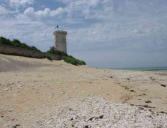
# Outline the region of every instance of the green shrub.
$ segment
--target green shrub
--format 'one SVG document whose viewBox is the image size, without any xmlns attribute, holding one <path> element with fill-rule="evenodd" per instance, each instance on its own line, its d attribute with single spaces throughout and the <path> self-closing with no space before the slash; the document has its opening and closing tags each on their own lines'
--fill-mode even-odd
<svg viewBox="0 0 167 128">
<path fill-rule="evenodd" d="M 53 60 L 52 57 L 48 56 L 46 56 L 47 59 L 52 61 Z"/>
<path fill-rule="evenodd" d="M 51 47 L 50 50 L 49 49 L 46 53 L 57 55 L 59 55 L 62 59 L 63 56 L 67 56 L 67 54 L 63 52 L 57 50 L 53 47 Z"/>
<path fill-rule="evenodd" d="M 73 58 L 68 56 L 64 56 L 66 57 L 63 57 L 63 60 L 68 63 L 70 63 L 74 65 L 77 65 L 77 63 L 76 59 Z"/>
<path fill-rule="evenodd" d="M 11 40 L 11 45 L 17 47 L 22 46 L 21 42 L 19 40 L 15 39 L 12 41 Z"/>
<path fill-rule="evenodd" d="M 24 48 L 30 50 L 37 51 L 38 52 L 42 52 L 34 46 L 28 46 L 27 44 L 23 43 L 16 39 L 15 39 L 12 41 L 3 37 L 0 37 L 0 44 L 7 45 L 15 47 Z"/>
<path fill-rule="evenodd" d="M 11 45 L 11 41 L 10 40 L 3 37 L 0 37 L 0 44 L 5 44 L 3 45 L 7 44 L 5 45 Z"/>
<path fill-rule="evenodd" d="M 16 39 L 15 39 L 12 41 L 3 37 L 0 37 L 0 45 L 3 44 L 1 45 L 6 45 L 14 47 L 17 47 L 30 50 L 43 53 L 45 55 L 44 57 L 50 60 L 63 60 L 68 63 L 75 65 L 85 65 L 87 64 L 83 61 L 75 58 L 74 57 L 67 54 L 63 52 L 57 50 L 53 47 L 49 48 L 51 49 L 46 52 L 41 52 L 40 50 L 33 46 L 28 46 L 27 44 L 23 43 Z M 11 53 L 11 55 L 18 55 L 17 53 Z M 20 55 L 18 56 L 22 56 L 31 57 L 33 56 Z M 3 54 L 5 54 L 4 52 Z"/>
<path fill-rule="evenodd" d="M 83 61 L 75 58 L 74 57 L 67 54 L 63 52 L 57 50 L 53 47 L 51 47 L 50 50 L 49 50 L 45 53 L 48 57 L 49 56 L 53 58 L 52 56 L 56 56 L 54 55 L 59 56 L 60 59 L 63 60 L 68 63 L 75 65 L 85 65 L 87 64 Z"/>
<path fill-rule="evenodd" d="M 45 53 L 45 57 L 49 60 L 53 60 L 52 55 L 48 53 Z"/>
<path fill-rule="evenodd" d="M 35 51 L 42 52 L 34 46 L 33 46 L 30 48 L 34 51 Z"/>
</svg>

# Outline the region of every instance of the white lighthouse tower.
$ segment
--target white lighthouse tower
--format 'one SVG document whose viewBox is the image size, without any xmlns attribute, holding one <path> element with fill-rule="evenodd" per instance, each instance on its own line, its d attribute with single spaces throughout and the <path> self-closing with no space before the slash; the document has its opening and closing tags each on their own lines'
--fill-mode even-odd
<svg viewBox="0 0 167 128">
<path fill-rule="evenodd" d="M 54 32 L 55 40 L 55 49 L 62 52 L 67 53 L 67 44 L 66 40 L 67 32 L 66 31 L 58 30 Z"/>
</svg>

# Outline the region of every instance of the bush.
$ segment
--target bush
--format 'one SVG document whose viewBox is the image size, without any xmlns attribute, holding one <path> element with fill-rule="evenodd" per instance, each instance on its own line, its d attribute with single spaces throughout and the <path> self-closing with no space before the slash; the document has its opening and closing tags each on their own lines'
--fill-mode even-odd
<svg viewBox="0 0 167 128">
<path fill-rule="evenodd" d="M 47 59 L 52 61 L 53 60 L 51 56 L 46 56 Z"/>
<path fill-rule="evenodd" d="M 11 41 L 10 40 L 3 37 L 0 37 L 0 44 L 9 45 L 11 45 Z"/>
<path fill-rule="evenodd" d="M 75 58 L 71 56 L 64 56 L 63 59 L 65 62 L 70 63 L 74 65 L 86 65 L 86 63 L 85 62 Z"/>
<path fill-rule="evenodd" d="M 3 37 L 0 37 L 0 44 L 7 45 L 15 47 L 24 48 L 30 50 L 37 51 L 38 52 L 42 52 L 34 46 L 28 46 L 27 44 L 23 43 L 16 39 L 15 39 L 12 41 Z"/>
<path fill-rule="evenodd" d="M 45 57 L 49 60 L 53 60 L 52 55 L 48 53 L 45 53 Z"/>
<path fill-rule="evenodd" d="M 74 57 L 67 54 L 63 52 L 59 51 L 58 51 L 53 47 L 51 47 L 50 50 L 47 51 L 46 54 L 48 56 L 52 58 L 54 58 L 51 56 L 59 56 L 60 59 L 63 60 L 68 63 L 75 65 L 85 65 L 87 64 L 83 61 L 75 58 Z"/>
<path fill-rule="evenodd" d="M 61 56 L 59 57 L 67 56 L 67 54 L 63 52 L 57 50 L 53 47 L 51 47 L 50 50 L 49 49 L 46 53 L 57 55 Z"/>
</svg>

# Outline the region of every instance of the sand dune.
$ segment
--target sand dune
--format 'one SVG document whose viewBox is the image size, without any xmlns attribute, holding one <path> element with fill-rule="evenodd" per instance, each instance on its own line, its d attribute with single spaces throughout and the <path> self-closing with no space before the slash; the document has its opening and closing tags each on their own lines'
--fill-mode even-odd
<svg viewBox="0 0 167 128">
<path fill-rule="evenodd" d="M 31 61 L 34 59 L 21 57 L 16 56 L 12 56 L 2 55 L 0 53 L 0 72 L 13 71 L 22 70 L 26 70 L 27 68 L 31 70 L 33 68 L 35 68 L 43 66 L 50 66 L 44 63 L 40 63 L 40 61 Z"/>
<path fill-rule="evenodd" d="M 14 56 L 0 55 L 0 124 L 1 128 L 21 127 L 26 128 L 33 128 L 37 123 L 39 127 L 41 119 L 49 120 L 51 116 L 55 114 L 57 109 L 63 105 L 75 100 L 81 99 L 87 97 L 99 97 L 104 99 L 113 103 L 119 103 L 123 104 L 125 103 L 150 110 L 151 111 L 159 112 L 163 113 L 167 112 L 167 72 L 155 71 L 131 71 L 117 70 L 99 69 L 86 66 L 75 66 L 66 63 L 62 61 L 50 61 L 46 59 L 37 59 Z"/>
</svg>

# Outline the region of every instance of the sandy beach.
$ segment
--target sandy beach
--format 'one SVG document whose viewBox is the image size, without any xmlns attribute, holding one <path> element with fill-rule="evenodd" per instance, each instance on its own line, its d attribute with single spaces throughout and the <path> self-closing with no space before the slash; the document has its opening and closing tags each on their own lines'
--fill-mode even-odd
<svg viewBox="0 0 167 128">
<path fill-rule="evenodd" d="M 118 104 L 127 104 L 133 106 L 137 106 L 154 112 L 163 113 L 167 113 L 167 72 L 163 71 L 141 71 L 119 70 L 99 69 L 87 66 L 75 66 L 66 63 L 62 61 L 50 61 L 46 59 L 37 59 L 14 56 L 0 55 L 0 128 L 35 128 L 34 126 L 42 120 L 40 119 L 49 119 L 58 109 L 67 104 L 70 104 L 78 99 L 82 99 L 88 97 L 93 97 L 102 98 L 107 101 Z"/>
</svg>

